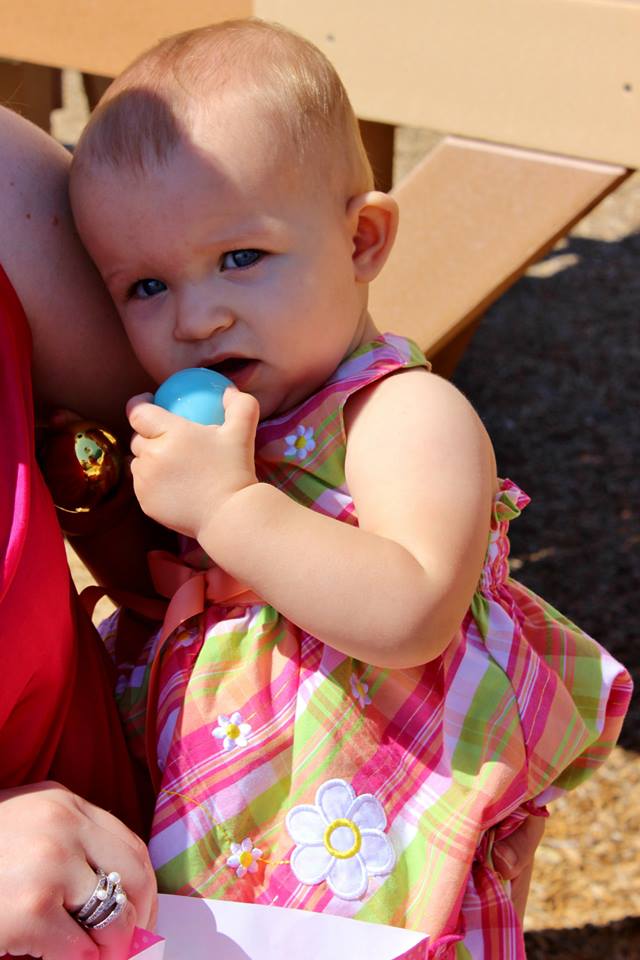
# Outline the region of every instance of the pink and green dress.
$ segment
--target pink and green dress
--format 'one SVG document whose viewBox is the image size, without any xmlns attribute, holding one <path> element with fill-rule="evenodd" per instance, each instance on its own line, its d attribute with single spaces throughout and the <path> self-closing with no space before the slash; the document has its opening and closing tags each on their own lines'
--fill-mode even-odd
<svg viewBox="0 0 640 960">
<path fill-rule="evenodd" d="M 505 885 L 492 868 L 492 842 L 560 792 L 578 786 L 606 757 L 617 738 L 630 694 L 630 678 L 605 650 L 537 596 L 509 578 L 507 529 L 529 500 L 511 481 L 503 481 L 495 500 L 486 561 L 470 608 L 444 655 L 420 668 L 385 670 L 347 657 L 304 632 L 217 568 L 201 569 L 198 553 L 154 558 L 157 585 L 173 598 L 163 630 L 149 641 L 141 662 L 123 667 L 119 701 L 131 735 L 155 772 L 158 792 L 150 848 L 161 891 L 299 908 L 406 927 L 431 934 L 429 958 L 524 958 L 522 934 Z M 388 334 L 356 350 L 317 393 L 291 411 L 259 425 L 256 448 L 257 474 L 306 507 L 355 526 L 358 518 L 345 481 L 344 403 L 357 391 L 387 375 L 426 363 L 417 346 Z"/>
</svg>

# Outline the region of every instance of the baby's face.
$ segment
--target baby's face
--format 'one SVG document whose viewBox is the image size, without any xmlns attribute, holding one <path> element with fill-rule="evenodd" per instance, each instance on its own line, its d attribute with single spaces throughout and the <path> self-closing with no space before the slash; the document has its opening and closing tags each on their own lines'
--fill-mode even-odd
<svg viewBox="0 0 640 960">
<path fill-rule="evenodd" d="M 108 286 L 138 359 L 157 383 L 184 367 L 202 366 L 217 369 L 259 400 L 262 418 L 282 412 L 312 393 L 351 351 L 372 334 L 362 287 L 354 278 L 352 232 L 343 203 L 320 189 L 318 176 L 306 185 L 299 174 L 288 174 L 282 153 L 259 133 L 245 110 L 240 118 L 232 112 L 219 126 L 225 134 L 208 138 L 207 145 L 179 144 L 165 164 L 154 163 L 142 173 L 101 166 L 79 172 L 72 180 L 73 205 L 79 232 Z"/>
</svg>

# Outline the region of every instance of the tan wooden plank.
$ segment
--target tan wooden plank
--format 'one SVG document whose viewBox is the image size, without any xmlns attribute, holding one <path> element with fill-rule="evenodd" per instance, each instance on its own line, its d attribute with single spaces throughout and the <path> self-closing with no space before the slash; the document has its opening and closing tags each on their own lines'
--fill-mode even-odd
<svg viewBox="0 0 640 960">
<path fill-rule="evenodd" d="M 89 73 L 113 77 L 136 56 L 162 37 L 219 20 L 253 15 L 253 0 L 191 0 L 179 4 L 171 0 L 55 0 L 2 0 L 2 27 L 0 31 L 0 56 L 62 67 L 71 67 Z"/>
<path fill-rule="evenodd" d="M 292 0 L 255 0 L 257 14 L 285 23 L 311 39 L 332 59 L 341 74 L 359 116 L 402 125 L 412 125 L 472 137 L 636 167 L 640 165 L 640 3 L 636 0 L 403 0 L 390 6 L 387 0 L 325 0 L 315 3 Z"/>
<path fill-rule="evenodd" d="M 476 318 L 536 259 L 579 218 L 627 175 L 626 169 L 448 137 L 423 160 L 394 191 L 401 210 L 399 235 L 389 262 L 371 288 L 371 308 L 378 327 L 412 336 L 432 357 L 465 332 Z"/>
<path fill-rule="evenodd" d="M 257 14 L 287 24 L 320 45 L 340 70 L 359 116 L 370 120 L 417 126 L 631 166 L 640 166 L 640 2 L 636 0 L 402 0 L 391 7 L 386 0 L 304 0 L 193 0 L 180 4 L 167 0 L 4 0 L 0 46 L 0 55 L 111 76 L 156 39 L 173 32 L 231 16 Z"/>
</svg>

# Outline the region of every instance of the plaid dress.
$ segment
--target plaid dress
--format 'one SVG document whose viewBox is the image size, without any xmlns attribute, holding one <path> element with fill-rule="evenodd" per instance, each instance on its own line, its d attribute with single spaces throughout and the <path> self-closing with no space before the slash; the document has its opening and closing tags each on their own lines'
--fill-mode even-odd
<svg viewBox="0 0 640 960">
<path fill-rule="evenodd" d="M 295 626 L 193 551 L 180 559 L 160 557 L 161 589 L 192 597 L 148 644 L 139 663 L 122 666 L 119 692 L 121 709 L 131 737 L 155 773 L 158 792 L 150 848 L 161 891 L 315 910 L 411 928 L 431 934 L 429 958 L 524 958 L 522 934 L 505 885 L 492 868 L 491 849 L 495 838 L 510 833 L 530 810 L 544 814 L 544 804 L 555 795 L 578 785 L 604 760 L 617 738 L 630 694 L 630 677 L 600 646 L 550 606 L 508 577 L 508 526 L 529 500 L 515 484 L 503 480 L 495 500 L 486 561 L 469 610 L 446 652 L 423 667 L 390 671 L 348 658 Z M 344 402 L 359 389 L 393 372 L 427 363 L 417 347 L 403 338 L 387 335 L 356 350 L 319 392 L 286 414 L 259 424 L 256 448 L 257 474 L 303 505 L 347 524 L 358 525 L 353 503 L 345 484 Z"/>
</svg>

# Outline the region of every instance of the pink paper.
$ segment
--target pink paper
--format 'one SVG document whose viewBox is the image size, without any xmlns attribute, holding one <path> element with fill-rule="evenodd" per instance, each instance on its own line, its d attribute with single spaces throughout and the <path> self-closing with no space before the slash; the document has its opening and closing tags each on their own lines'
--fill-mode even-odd
<svg viewBox="0 0 640 960">
<path fill-rule="evenodd" d="M 163 960 L 164 956 L 164 938 L 147 930 L 139 928 L 135 928 L 133 937 L 130 948 L 129 958 L 136 958 L 136 960 Z"/>
</svg>

